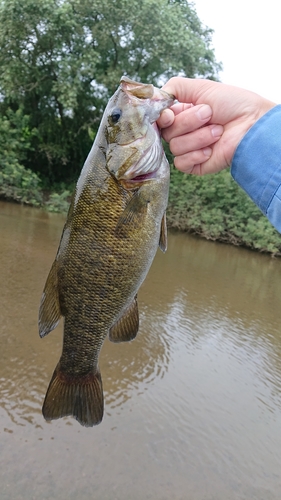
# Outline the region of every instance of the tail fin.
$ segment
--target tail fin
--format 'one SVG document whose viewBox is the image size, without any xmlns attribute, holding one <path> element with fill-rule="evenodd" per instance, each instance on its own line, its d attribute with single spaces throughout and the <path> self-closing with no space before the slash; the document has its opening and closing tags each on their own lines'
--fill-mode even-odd
<svg viewBox="0 0 281 500">
<path fill-rule="evenodd" d="M 91 427 L 100 423 L 103 417 L 103 407 L 104 409 L 102 382 L 100 373 L 98 369 L 93 373 L 90 373 L 85 376 L 70 376 L 60 371 L 60 364 L 58 364 L 49 385 L 43 405 L 42 412 L 45 419 L 48 420 L 57 419 L 66 416 L 73 416 L 82 426 Z"/>
</svg>

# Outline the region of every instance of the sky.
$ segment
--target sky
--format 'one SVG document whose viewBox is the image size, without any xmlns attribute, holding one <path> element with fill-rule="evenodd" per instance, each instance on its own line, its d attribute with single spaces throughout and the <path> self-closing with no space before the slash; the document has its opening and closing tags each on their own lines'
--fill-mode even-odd
<svg viewBox="0 0 281 500">
<path fill-rule="evenodd" d="M 215 50 L 216 60 L 223 63 L 223 70 L 219 75 L 222 82 L 249 89 L 277 103 L 281 103 L 281 5 L 278 0 L 259 1 L 255 0 L 236 0 L 232 1 L 222 0 L 193 0 L 194 6 L 200 20 L 203 24 L 214 30 L 212 46 Z"/>
</svg>

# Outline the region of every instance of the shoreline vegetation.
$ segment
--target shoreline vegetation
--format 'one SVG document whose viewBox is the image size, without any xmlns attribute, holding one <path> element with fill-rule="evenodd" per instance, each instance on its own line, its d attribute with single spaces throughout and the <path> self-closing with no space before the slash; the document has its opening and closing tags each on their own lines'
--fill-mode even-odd
<svg viewBox="0 0 281 500">
<path fill-rule="evenodd" d="M 281 257 L 281 236 L 256 206 L 235 182 L 227 170 L 213 175 L 201 177 L 186 175 L 172 168 L 171 173 L 170 195 L 167 213 L 167 222 L 169 228 L 197 235 L 206 239 L 246 247 L 253 250 L 270 254 L 276 257 Z M 52 192 L 42 189 L 40 179 L 38 175 L 18 164 L 10 165 L 0 171 L 0 199 L 25 204 L 44 209 L 51 212 L 67 213 L 71 195 L 74 189 L 74 185 L 68 186 L 62 183 Z"/>
<path fill-rule="evenodd" d="M 0 4 L 0 134 L 0 198 L 43 208 L 55 212 L 66 213 L 76 179 L 94 140 L 107 102 L 115 91 L 122 74 L 135 80 L 152 84 L 159 87 L 172 76 L 185 75 L 191 78 L 204 78 L 218 81 L 222 64 L 217 61 L 212 44 L 213 30 L 200 21 L 193 3 L 186 0 L 151 0 L 144 2 L 131 0 L 129 10 L 127 0 L 110 1 L 106 0 L 62 0 L 3 0 Z M 169 207 L 167 213 L 168 227 L 195 234 L 208 239 L 239 245 L 276 256 L 281 256 L 281 237 L 258 209 L 234 182 L 227 171 L 214 175 L 200 178 L 183 174 L 172 168 Z M 170 164 L 172 160 L 170 153 L 166 151 Z"/>
<path fill-rule="evenodd" d="M 170 197 L 167 218 L 169 227 L 201 236 L 209 240 L 222 242 L 238 246 L 242 246 L 253 250 L 270 254 L 275 257 L 281 256 L 281 236 L 259 209 L 242 189 L 233 179 L 228 169 L 215 174 L 202 177 L 185 175 L 174 169 L 171 176 Z"/>
</svg>

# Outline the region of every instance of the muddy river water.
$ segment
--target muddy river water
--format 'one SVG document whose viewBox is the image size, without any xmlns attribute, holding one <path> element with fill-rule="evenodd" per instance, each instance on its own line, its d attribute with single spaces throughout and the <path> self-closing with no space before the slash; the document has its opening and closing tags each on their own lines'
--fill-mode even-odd
<svg viewBox="0 0 281 500">
<path fill-rule="evenodd" d="M 0 203 L 0 445 L 1 452 L 0 500 L 182 500 L 281 500 L 281 261 L 243 249 L 209 242 L 182 234 L 169 234 L 168 252 L 164 255 L 159 251 L 148 276 L 139 294 L 140 332 L 132 343 L 117 345 L 106 341 L 101 353 L 100 363 L 105 395 L 105 413 L 103 422 L 95 428 L 83 428 L 72 417 L 46 423 L 41 415 L 41 407 L 49 381 L 60 355 L 62 340 L 62 325 L 43 339 L 38 337 L 37 322 L 38 306 L 46 277 L 56 252 L 64 220 L 63 216 L 6 203 Z"/>
</svg>

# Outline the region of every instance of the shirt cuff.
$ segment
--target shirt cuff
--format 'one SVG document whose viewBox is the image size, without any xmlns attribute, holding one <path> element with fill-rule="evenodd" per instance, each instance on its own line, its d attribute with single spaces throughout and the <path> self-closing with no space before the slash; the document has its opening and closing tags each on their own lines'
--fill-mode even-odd
<svg viewBox="0 0 281 500">
<path fill-rule="evenodd" d="M 234 155 L 231 168 L 231 174 L 234 179 L 247 193 L 276 228 L 281 232 L 281 105 L 277 105 L 260 118 L 250 129 L 246 134 L 238 146 Z"/>
</svg>

